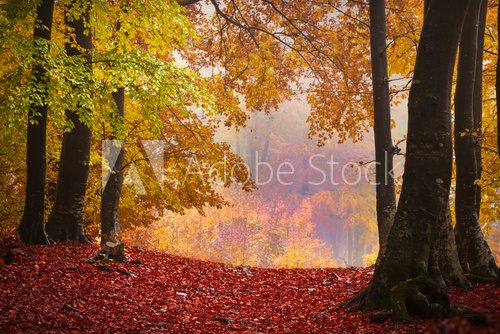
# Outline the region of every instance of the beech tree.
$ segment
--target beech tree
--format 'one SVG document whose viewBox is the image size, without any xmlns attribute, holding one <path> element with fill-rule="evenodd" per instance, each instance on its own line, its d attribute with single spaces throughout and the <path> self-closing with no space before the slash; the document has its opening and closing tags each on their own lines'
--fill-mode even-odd
<svg viewBox="0 0 500 334">
<path fill-rule="evenodd" d="M 391 133 L 391 123 L 388 69 L 386 50 L 387 50 L 386 39 L 386 33 L 385 0 L 370 0 L 370 34 L 372 77 L 373 86 L 374 128 L 376 164 L 376 173 L 377 219 L 379 238 L 379 245 L 381 254 L 385 251 L 387 239 L 393 220 L 396 209 L 396 197 L 393 172 L 393 160 L 394 150 Z"/>
<path fill-rule="evenodd" d="M 475 181 L 481 179 L 481 145 L 479 140 L 481 131 L 482 105 L 482 72 L 485 22 L 487 11 L 487 1 L 475 1 L 470 5 L 461 35 L 458 65 L 458 74 L 455 95 L 455 125 L 454 129 L 456 168 L 456 196 L 455 201 L 456 223 L 455 232 L 463 269 L 470 274 L 481 277 L 497 277 L 498 270 L 490 249 L 485 240 L 479 222 L 481 190 Z"/>
<path fill-rule="evenodd" d="M 470 0 L 454 1 L 432 1 L 426 14 L 418 48 L 414 74 L 408 102 L 408 140 L 402 190 L 394 222 L 389 235 L 387 249 L 376 265 L 373 278 L 363 298 L 362 306 L 369 309 L 392 307 L 396 316 L 406 317 L 413 312 L 426 315 L 448 312 L 449 302 L 446 292 L 438 285 L 432 256 L 433 248 L 438 247 L 439 240 L 436 236 L 446 229 L 445 220 L 439 218 L 446 214 L 451 181 L 452 157 L 451 124 L 451 110 L 450 106 L 452 81 L 456 55 L 460 34 Z"/>
<path fill-rule="evenodd" d="M 119 242 L 120 231 L 119 218 L 119 206 L 123 182 L 124 154 L 125 154 L 123 142 L 109 149 L 118 151 L 115 162 L 111 169 L 109 177 L 102 191 L 102 195 L 100 211 L 101 233 L 101 244 L 103 245 L 109 241 L 114 243 Z M 116 105 L 118 116 L 122 121 L 125 116 L 125 98 L 124 87 L 118 87 L 116 92 L 112 93 L 113 99 Z"/>
<path fill-rule="evenodd" d="M 45 231 L 45 220 L 44 216 L 46 172 L 46 158 L 47 118 L 48 106 L 47 102 L 48 90 L 48 74 L 47 65 L 44 61 L 44 53 L 49 53 L 50 47 L 54 6 L 55 0 L 43 0 L 38 5 L 36 11 L 36 22 L 33 34 L 34 46 L 34 63 L 31 76 L 31 84 L 38 97 L 30 100 L 29 107 L 27 138 L 26 173 L 25 203 L 23 215 L 18 230 L 21 240 L 28 244 L 47 244 L 49 240 Z"/>
<path fill-rule="evenodd" d="M 500 96 L 500 43 L 498 43 L 497 53 L 496 76 L 496 97 Z M 497 118 L 497 152 L 500 157 L 500 106 L 497 100 Z M 497 24 L 497 36 L 500 36 L 500 2 L 498 3 Z"/>
<path fill-rule="evenodd" d="M 85 197 L 89 172 L 91 139 L 91 129 L 81 119 L 88 120 L 92 112 L 91 108 L 82 104 L 81 99 L 73 110 L 66 110 L 65 115 L 71 123 L 72 129 L 64 133 L 62 141 L 62 148 L 59 162 L 57 186 L 54 205 L 46 227 L 49 235 L 55 242 L 76 241 L 86 243 L 90 242 L 84 234 L 83 220 Z M 93 4 L 89 1 L 74 2 L 66 9 L 65 20 L 66 26 L 71 30 L 71 34 L 65 44 L 66 56 L 78 58 L 84 63 L 82 67 L 88 74 L 88 81 L 92 76 L 92 37 L 90 27 L 90 11 Z M 79 94 L 83 94 L 89 89 L 81 86 L 89 83 L 73 84 L 74 90 Z M 91 98 L 86 103 L 91 104 Z"/>
</svg>

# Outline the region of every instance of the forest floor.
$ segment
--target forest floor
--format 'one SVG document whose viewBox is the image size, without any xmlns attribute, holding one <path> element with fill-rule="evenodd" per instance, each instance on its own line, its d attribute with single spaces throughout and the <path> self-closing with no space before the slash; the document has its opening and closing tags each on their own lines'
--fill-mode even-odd
<svg viewBox="0 0 500 334">
<path fill-rule="evenodd" d="M 131 262 L 120 264 L 93 264 L 84 262 L 98 251 L 98 245 L 65 245 L 18 247 L 13 249 L 14 257 L 12 264 L 4 264 L 0 259 L 0 333 L 212 333 L 231 332 L 254 333 L 449 333 L 499 333 L 500 287 L 492 284 L 478 285 L 467 291 L 456 289 L 451 292 L 453 301 L 489 315 L 497 327 L 488 329 L 475 326 L 460 318 L 438 321 L 429 321 L 370 323 L 366 315 L 332 310 L 335 306 L 366 285 L 372 274 L 372 268 L 295 269 L 287 270 L 238 267 L 177 257 L 168 254 L 131 248 L 126 251 Z"/>
</svg>

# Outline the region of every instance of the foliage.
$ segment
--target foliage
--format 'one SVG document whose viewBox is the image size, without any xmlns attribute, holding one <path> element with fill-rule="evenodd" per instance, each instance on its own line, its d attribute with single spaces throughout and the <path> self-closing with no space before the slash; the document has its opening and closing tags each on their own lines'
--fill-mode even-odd
<svg viewBox="0 0 500 334">
<path fill-rule="evenodd" d="M 63 43 L 74 41 L 74 33 L 65 27 L 65 20 L 77 19 L 90 5 L 89 1 L 66 1 L 57 2 L 51 54 L 46 52 L 48 45 L 38 42 L 33 47 L 29 40 L 33 22 L 30 18 L 37 2 L 27 4 L 10 1 L 2 5 L 1 22 L 5 27 L 1 42 L 2 50 L 6 56 L 2 58 L 2 102 L 7 108 L 7 117 L 1 119 L 7 131 L 2 133 L 6 140 L 19 143 L 11 148 L 5 146 L 5 162 L 5 190 L 15 184 L 18 196 L 10 198 L 17 203 L 8 207 L 17 210 L 15 214 L 5 213 L 14 223 L 18 216 L 21 199 L 23 174 L 21 168 L 12 173 L 6 169 L 23 164 L 23 141 L 26 121 L 27 101 L 37 99 L 39 89 L 29 84 L 30 69 L 36 62 L 48 69 L 50 80 L 49 101 L 39 101 L 50 106 L 48 154 L 48 198 L 52 199 L 57 172 L 61 138 L 64 131 L 71 131 L 72 125 L 65 117 L 65 110 L 73 110 L 85 124 L 92 128 L 93 136 L 91 167 L 86 208 L 86 220 L 90 223 L 98 222 L 101 180 L 101 141 L 112 137 L 128 141 L 125 166 L 130 166 L 131 173 L 137 171 L 148 195 L 138 199 L 136 193 L 126 185 L 122 200 L 124 212 L 131 212 L 131 218 L 154 207 L 158 210 L 165 208 L 181 213 L 185 208 L 195 208 L 202 213 L 204 205 L 220 206 L 226 202 L 211 186 L 220 178 L 224 178 L 226 187 L 233 183 L 242 183 L 244 189 L 250 190 L 253 186 L 251 181 L 246 182 L 246 169 L 236 166 L 242 161 L 230 152 L 227 144 L 215 142 L 214 135 L 219 123 L 212 120 L 220 112 L 214 102 L 215 97 L 209 90 L 209 82 L 175 60 L 177 49 L 186 47 L 188 38 L 195 37 L 192 25 L 184 14 L 184 10 L 174 2 L 134 1 L 94 1 L 87 33 L 92 33 L 94 42 L 92 76 L 83 69 L 87 65 L 84 56 L 66 56 Z M 164 184 L 160 184 L 148 164 L 143 162 L 146 157 L 139 143 L 143 139 L 161 139 L 166 143 L 163 162 L 168 168 L 168 177 Z M 124 121 L 118 117 L 111 93 L 119 87 L 126 87 L 126 115 Z M 186 167 L 194 157 L 202 168 L 203 175 L 183 179 Z M 206 168 L 225 158 L 229 168 L 235 166 L 235 172 L 228 178 L 220 168 Z M 98 231 L 93 224 L 89 232 Z M 138 221 L 132 219 L 132 225 Z"/>
<path fill-rule="evenodd" d="M 471 333 L 495 333 L 495 328 L 478 327 L 462 318 L 449 320 L 443 323 L 427 323 L 421 320 L 401 323 L 370 323 L 366 315 L 335 310 L 337 303 L 344 301 L 353 292 L 365 287 L 371 276 L 371 268 L 359 269 L 342 268 L 320 269 L 296 269 L 290 270 L 237 267 L 176 257 L 162 253 L 129 249 L 128 255 L 134 262 L 102 266 L 85 263 L 99 249 L 94 245 L 56 245 L 31 248 L 17 247 L 15 243 L 9 243 L 15 253 L 13 265 L 0 264 L 0 304 L 3 310 L 0 314 L 0 331 L 8 333 L 34 333 L 55 331 L 95 333 L 110 332 L 192 332 L 215 333 L 235 331 L 270 332 L 316 332 L 371 333 L 412 331 L 438 333 L 438 325 L 451 329 L 457 325 Z M 497 312 L 500 291 L 495 284 L 473 286 L 469 291 L 453 290 L 451 298 L 462 305 L 480 312 L 491 313 Z"/>
</svg>

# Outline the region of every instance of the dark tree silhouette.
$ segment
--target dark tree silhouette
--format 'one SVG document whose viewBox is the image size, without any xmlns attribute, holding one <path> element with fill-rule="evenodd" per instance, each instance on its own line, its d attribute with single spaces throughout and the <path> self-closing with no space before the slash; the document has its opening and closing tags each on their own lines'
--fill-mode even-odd
<svg viewBox="0 0 500 334">
<path fill-rule="evenodd" d="M 112 149 L 120 149 L 115 163 L 111 168 L 111 173 L 103 189 L 101 203 L 101 244 L 103 245 L 109 241 L 114 243 L 118 242 L 120 232 L 119 221 L 119 205 L 123 181 L 124 153 L 124 146 L 121 145 Z M 124 101 L 125 99 L 123 87 L 119 87 L 116 92 L 111 93 L 117 107 L 118 115 L 123 120 L 124 114 Z"/>
<path fill-rule="evenodd" d="M 89 173 L 89 164 L 91 140 L 91 131 L 88 126 L 81 122 L 78 114 L 88 113 L 92 111 L 81 107 L 82 111 L 66 110 L 66 116 L 73 124 L 73 129 L 63 135 L 62 148 L 60 158 L 58 179 L 54 207 L 46 227 L 48 235 L 56 242 L 74 241 L 87 243 L 89 241 L 84 233 L 83 220 L 86 187 Z M 84 50 L 87 63 L 86 71 L 92 73 L 91 57 L 92 43 L 91 30 L 84 26 L 89 22 L 90 16 L 91 2 L 88 2 L 83 16 L 76 19 L 66 17 L 66 25 L 74 31 L 76 43 Z M 68 41 L 65 46 L 68 56 L 81 56 L 83 51 Z M 78 91 L 78 85 L 73 88 Z"/>
<path fill-rule="evenodd" d="M 394 151 L 391 134 L 390 99 L 389 95 L 386 35 L 385 0 L 370 0 L 370 33 L 371 55 L 373 95 L 374 109 L 374 130 L 376 162 L 376 194 L 377 220 L 379 237 L 380 253 L 384 252 L 386 248 L 387 240 L 396 209 L 396 198 L 394 180 L 392 173 Z"/>
<path fill-rule="evenodd" d="M 455 96 L 455 126 L 454 130 L 456 167 L 456 201 L 455 205 L 456 219 L 456 225 L 455 230 L 462 266 L 465 271 L 477 276 L 488 277 L 497 277 L 497 268 L 493 255 L 487 244 L 479 224 L 480 192 L 480 187 L 475 185 L 475 180 L 480 178 L 481 153 L 478 132 L 481 128 L 482 100 L 482 55 L 487 5 L 487 1 L 474 1 L 470 5 L 461 35 L 458 68 L 457 82 Z"/>
<path fill-rule="evenodd" d="M 46 130 L 48 106 L 47 103 L 48 72 L 45 64 L 43 64 L 43 55 L 37 53 L 34 55 L 35 63 L 33 66 L 31 78 L 32 84 L 38 88 L 41 92 L 39 98 L 30 100 L 29 111 L 29 118 L 27 132 L 27 168 L 24 212 L 18 230 L 19 234 L 22 241 L 29 244 L 48 244 L 49 240 L 45 231 L 44 209 L 45 203 L 46 161 L 46 144 L 47 128 Z M 43 0 L 36 9 L 36 20 L 33 37 L 35 45 L 44 40 L 50 42 L 52 27 L 54 7 L 54 0 Z"/>
<path fill-rule="evenodd" d="M 446 293 L 437 282 L 435 251 L 440 240 L 439 236 L 446 230 L 446 219 L 442 218 L 448 208 L 448 199 L 451 181 L 452 157 L 451 112 L 450 108 L 452 79 L 460 34 L 470 0 L 445 0 L 430 2 L 425 18 L 417 53 L 414 75 L 409 97 L 408 108 L 409 115 L 407 151 L 402 190 L 393 225 L 390 232 L 386 251 L 377 263 L 372 281 L 364 294 L 363 306 L 368 309 L 392 307 L 396 316 L 405 317 L 410 313 L 416 313 L 428 316 L 432 313 L 446 312 L 450 304 Z"/>
</svg>

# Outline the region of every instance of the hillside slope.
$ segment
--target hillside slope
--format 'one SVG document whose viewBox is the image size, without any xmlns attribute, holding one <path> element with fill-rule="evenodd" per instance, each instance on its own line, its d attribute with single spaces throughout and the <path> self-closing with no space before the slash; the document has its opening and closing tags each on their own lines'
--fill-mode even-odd
<svg viewBox="0 0 500 334">
<path fill-rule="evenodd" d="M 235 267 L 172 256 L 167 254 L 135 249 L 128 249 L 129 263 L 98 265 L 84 262 L 98 250 L 96 245 L 57 245 L 53 246 L 19 247 L 13 249 L 13 264 L 3 264 L 0 260 L 0 333 L 13 333 L 203 333 L 237 332 L 250 333 L 341 333 L 422 332 L 444 325 L 430 322 L 395 323 L 389 322 L 378 324 L 369 323 L 366 315 L 332 310 L 334 306 L 367 284 L 371 276 L 371 268 L 336 268 L 332 269 L 284 270 Z M 498 314 L 500 310 L 500 288 L 494 285 L 480 285 L 467 292 L 454 290 L 453 300 L 487 314 Z M 446 321 L 447 328 L 470 325 L 461 318 Z M 488 333 L 496 330 L 475 328 Z"/>
</svg>

